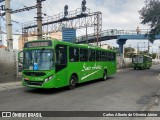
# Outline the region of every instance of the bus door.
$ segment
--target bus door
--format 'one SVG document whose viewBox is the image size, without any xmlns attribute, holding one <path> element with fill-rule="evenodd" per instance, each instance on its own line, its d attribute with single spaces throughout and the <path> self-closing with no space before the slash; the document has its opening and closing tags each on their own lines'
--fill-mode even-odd
<svg viewBox="0 0 160 120">
<path fill-rule="evenodd" d="M 56 79 L 58 82 L 58 86 L 62 86 L 67 84 L 68 73 L 67 68 L 67 61 L 68 63 L 67 58 L 67 46 L 65 45 L 59 45 L 61 44 L 57 45 L 55 50 L 56 54 L 55 70 L 56 75 Z"/>
</svg>

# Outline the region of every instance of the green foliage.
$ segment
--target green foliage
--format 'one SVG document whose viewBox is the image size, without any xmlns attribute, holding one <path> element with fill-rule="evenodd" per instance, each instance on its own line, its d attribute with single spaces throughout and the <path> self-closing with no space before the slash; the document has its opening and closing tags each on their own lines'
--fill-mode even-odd
<svg viewBox="0 0 160 120">
<path fill-rule="evenodd" d="M 132 58 L 133 55 L 135 55 L 135 49 L 131 47 L 128 47 L 124 49 L 124 57 L 128 58 Z"/>
<path fill-rule="evenodd" d="M 141 16 L 142 17 L 140 17 L 142 21 L 141 22 L 142 24 L 146 24 L 150 26 L 151 30 L 147 35 L 148 35 L 150 39 L 149 39 L 151 43 L 153 43 L 155 39 L 155 36 L 160 34 L 160 0 L 146 0 L 145 3 L 145 7 L 142 8 L 139 12 Z"/>
<path fill-rule="evenodd" d="M 146 55 L 150 54 L 148 52 L 148 50 L 144 51 L 140 51 L 139 54 Z"/>
<path fill-rule="evenodd" d="M 118 47 L 114 47 L 109 50 L 114 50 L 118 56 L 119 54 L 119 48 Z"/>
<path fill-rule="evenodd" d="M 152 59 L 155 59 L 157 55 L 157 53 L 148 53 L 148 50 L 144 51 L 140 51 L 139 54 L 146 55 L 148 55 L 152 57 Z"/>
<path fill-rule="evenodd" d="M 151 54 L 152 59 L 155 59 L 157 55 L 158 54 L 155 53 Z"/>
</svg>

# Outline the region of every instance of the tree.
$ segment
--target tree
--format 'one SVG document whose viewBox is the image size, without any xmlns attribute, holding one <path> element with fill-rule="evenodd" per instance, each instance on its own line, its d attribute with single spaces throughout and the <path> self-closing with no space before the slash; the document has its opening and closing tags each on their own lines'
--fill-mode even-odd
<svg viewBox="0 0 160 120">
<path fill-rule="evenodd" d="M 153 53 L 152 55 L 151 53 L 152 59 L 155 59 L 157 55 L 157 53 Z"/>
<path fill-rule="evenodd" d="M 147 50 L 143 51 L 140 51 L 139 54 L 148 55 L 149 55 L 149 51 Z"/>
<path fill-rule="evenodd" d="M 147 35 L 149 36 L 149 40 L 152 44 L 154 42 L 155 38 L 155 36 L 160 34 L 160 0 L 146 0 L 145 3 L 145 7 L 142 8 L 139 12 L 141 16 L 142 17 L 140 17 L 142 21 L 141 22 L 142 24 L 146 24 L 150 26 L 151 30 Z"/>
<path fill-rule="evenodd" d="M 114 50 L 116 53 L 116 55 L 119 55 L 119 48 L 118 47 L 114 47 L 109 50 Z"/>
<path fill-rule="evenodd" d="M 134 54 L 135 56 L 135 49 L 131 47 L 126 47 L 124 50 L 124 57 L 131 58 Z"/>
</svg>

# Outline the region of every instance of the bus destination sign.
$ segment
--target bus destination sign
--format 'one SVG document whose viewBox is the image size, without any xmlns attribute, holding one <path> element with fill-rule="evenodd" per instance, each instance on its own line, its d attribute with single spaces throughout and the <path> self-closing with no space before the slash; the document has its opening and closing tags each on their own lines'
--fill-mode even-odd
<svg viewBox="0 0 160 120">
<path fill-rule="evenodd" d="M 26 48 L 39 47 L 43 47 L 52 46 L 52 42 L 50 41 L 41 41 L 43 42 L 39 41 L 37 42 L 31 42 L 25 43 L 24 47 Z"/>
</svg>

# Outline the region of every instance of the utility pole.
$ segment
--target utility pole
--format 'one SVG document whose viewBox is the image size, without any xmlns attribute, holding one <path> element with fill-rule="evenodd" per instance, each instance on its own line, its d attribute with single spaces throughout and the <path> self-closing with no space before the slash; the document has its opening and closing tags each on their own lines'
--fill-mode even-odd
<svg viewBox="0 0 160 120">
<path fill-rule="evenodd" d="M 137 55 L 139 55 L 139 47 L 137 42 Z"/>
<path fill-rule="evenodd" d="M 37 38 L 38 40 L 42 40 L 42 1 L 46 1 L 44 0 L 37 0 Z"/>
<path fill-rule="evenodd" d="M 31 10 L 36 8 L 37 6 L 26 7 L 21 9 L 19 9 L 12 11 L 10 8 L 10 1 L 12 0 L 0 0 L 0 3 L 5 1 L 5 8 L 2 4 L 2 6 L 0 6 L 2 10 L 6 10 L 5 11 L 4 13 L 0 13 L 0 16 L 5 16 L 6 17 L 5 21 L 6 19 L 6 26 L 7 40 L 7 48 L 12 49 L 13 49 L 13 45 L 12 30 L 12 25 L 11 14 L 16 13 L 27 11 Z"/>
<path fill-rule="evenodd" d="M 7 40 L 7 48 L 12 49 L 13 49 L 13 44 L 12 31 L 12 26 L 11 19 L 11 15 L 10 11 L 11 13 L 10 4 L 10 0 L 5 0 L 5 4 L 6 16 L 5 14 L 6 18 L 6 26 Z"/>
<path fill-rule="evenodd" d="M 148 39 L 148 56 L 150 51 L 149 41 Z"/>
<path fill-rule="evenodd" d="M 87 25 L 86 26 L 86 44 L 88 44 L 88 36 Z"/>
<path fill-rule="evenodd" d="M 158 57 L 158 61 L 160 57 L 160 56 L 159 52 L 160 54 L 160 45 L 158 45 L 158 53 L 157 51 Z"/>
</svg>

